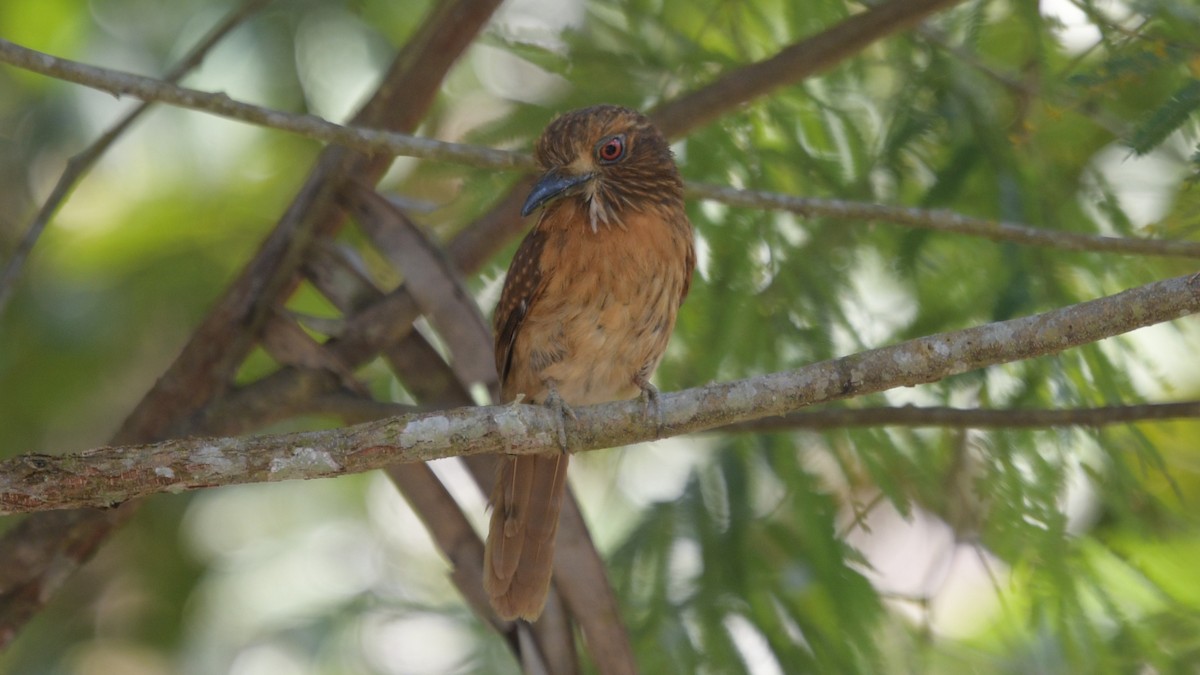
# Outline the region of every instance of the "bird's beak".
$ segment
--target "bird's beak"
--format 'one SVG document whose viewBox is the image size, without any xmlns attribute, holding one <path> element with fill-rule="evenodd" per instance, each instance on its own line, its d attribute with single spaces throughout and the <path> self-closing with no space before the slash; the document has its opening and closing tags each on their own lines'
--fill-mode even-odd
<svg viewBox="0 0 1200 675">
<path fill-rule="evenodd" d="M 521 210 L 522 217 L 527 216 L 540 206 L 561 195 L 568 190 L 585 182 L 593 176 L 589 173 L 577 174 L 567 174 L 553 168 L 544 174 L 538 181 L 528 196 Z"/>
</svg>

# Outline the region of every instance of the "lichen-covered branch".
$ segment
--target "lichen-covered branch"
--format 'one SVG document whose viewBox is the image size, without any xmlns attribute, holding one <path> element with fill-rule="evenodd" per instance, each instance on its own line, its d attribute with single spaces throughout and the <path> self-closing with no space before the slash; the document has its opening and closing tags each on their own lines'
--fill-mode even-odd
<svg viewBox="0 0 1200 675">
<path fill-rule="evenodd" d="M 326 477 L 441 457 L 500 452 L 518 454 L 556 451 L 555 420 L 549 410 L 538 406 L 509 405 L 412 414 L 341 429 L 247 438 L 188 439 L 141 446 L 107 447 L 68 456 L 24 455 L 0 463 L 0 512 L 16 512 L 87 506 L 108 506 L 151 493 L 181 491 L 217 485 Z M 812 404 L 928 382 L 991 365 L 1050 354 L 1200 311 L 1200 279 L 1186 276 L 1144 285 L 1115 295 L 1031 316 L 922 338 L 794 370 L 661 395 L 662 425 L 661 430 L 645 416 L 641 401 L 625 401 L 577 409 L 578 420 L 567 427 L 572 451 L 611 447 L 785 414 Z"/>
</svg>

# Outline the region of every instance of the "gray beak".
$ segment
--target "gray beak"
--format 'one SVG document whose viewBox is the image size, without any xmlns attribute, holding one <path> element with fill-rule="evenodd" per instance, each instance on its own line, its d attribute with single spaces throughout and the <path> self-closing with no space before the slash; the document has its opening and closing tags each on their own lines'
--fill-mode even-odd
<svg viewBox="0 0 1200 675">
<path fill-rule="evenodd" d="M 528 196 L 521 210 L 521 216 L 527 216 L 539 207 L 564 193 L 568 190 L 583 183 L 592 178 L 592 174 L 566 175 L 552 169 L 544 174 L 538 181 Z"/>
</svg>

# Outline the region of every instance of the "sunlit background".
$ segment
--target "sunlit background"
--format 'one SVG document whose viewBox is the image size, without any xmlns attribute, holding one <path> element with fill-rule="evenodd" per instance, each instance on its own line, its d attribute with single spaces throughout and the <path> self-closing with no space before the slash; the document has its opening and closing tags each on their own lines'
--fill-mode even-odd
<svg viewBox="0 0 1200 675">
<path fill-rule="evenodd" d="M 1162 672 L 1162 663 L 1200 658 L 1200 541 L 1187 507 L 1200 486 L 1196 423 L 1176 422 L 1127 429 L 981 432 L 932 428 L 680 438 L 579 457 L 570 476 L 601 551 L 610 557 L 639 654 L 655 659 L 645 672 L 789 673 L 814 639 L 839 636 L 874 643 L 886 672 L 1069 672 L 1090 657 L 1075 652 L 1094 643 L 1131 658 L 1111 672 Z M 799 194 L 943 208 L 1051 228 L 1115 235 L 1196 238 L 1195 126 L 1185 124 L 1144 155 L 1129 149 L 1128 135 L 1200 67 L 1200 11 L 1190 2 L 1137 3 L 1047 0 L 1038 4 L 996 1 L 969 3 L 929 23 L 934 33 L 889 41 L 830 74 L 737 111 L 674 145 L 686 178 Z M 472 615 L 448 579 L 448 565 L 386 476 L 374 473 L 331 480 L 245 486 L 155 497 L 0 657 L 0 672 L 86 675 L 518 672 L 503 643 Z M 11 304 L 0 318 L 0 453 L 65 452 L 103 445 L 152 384 L 286 207 L 320 148 L 314 141 L 193 112 L 159 107 L 137 124 L 89 173 L 40 240 Z M 1185 261 L 1034 250 L 856 222 L 803 222 L 793 216 L 693 202 L 702 266 L 658 382 L 667 390 L 788 368 L 921 335 L 1041 311 L 1191 270 Z M 815 3 L 607 2 L 509 0 L 450 75 L 421 135 L 523 149 L 557 110 L 609 100 L 646 108 L 838 22 L 861 7 L 830 0 Z M 279 0 L 230 35 L 183 84 L 267 106 L 345 121 L 369 95 L 397 49 L 428 12 L 429 2 Z M 1195 320 L 1147 329 L 1069 357 L 1008 365 L 941 385 L 895 391 L 860 403 L 1044 408 L 1186 399 L 1200 391 Z M 216 0 L 0 0 L 0 37 L 59 56 L 142 74 L 161 74 L 233 6 Z M 6 260 L 69 160 L 131 107 L 130 101 L 0 65 L 0 259 Z M 425 206 L 418 219 L 437 237 L 447 238 L 505 192 L 516 176 L 400 158 L 382 185 Z M 485 500 L 456 461 L 434 465 L 479 530 L 484 526 Z M 486 313 L 495 302 L 507 252 L 470 283 Z M 373 391 L 402 402 L 409 396 L 381 364 L 360 371 Z M 288 307 L 329 318 L 335 311 L 309 291 Z M 1069 586 L 1071 569 L 1092 583 L 1055 608 L 1049 600 Z M 275 368 L 259 353 L 243 369 L 246 382 Z M 332 426 L 337 420 L 305 418 L 266 431 Z M 998 85 L 995 73 L 1019 78 L 1026 91 Z M 1105 79 L 1122 57 L 1131 70 Z"/>
</svg>

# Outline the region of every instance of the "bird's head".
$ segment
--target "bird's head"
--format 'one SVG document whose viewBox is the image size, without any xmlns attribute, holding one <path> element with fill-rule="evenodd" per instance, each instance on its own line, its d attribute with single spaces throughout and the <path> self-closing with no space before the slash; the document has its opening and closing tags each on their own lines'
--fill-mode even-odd
<svg viewBox="0 0 1200 675">
<path fill-rule="evenodd" d="M 682 207 L 682 182 L 667 141 L 645 116 L 631 109 L 609 105 L 600 105 L 569 112 L 555 119 L 543 132 L 535 147 L 535 159 L 544 171 L 522 207 L 522 215 L 527 216 L 539 207 L 561 200 L 577 200 L 588 215 L 592 230 L 596 231 L 599 225 L 622 224 L 622 214 L 627 210 L 642 211 L 656 206 L 664 208 Z"/>
</svg>

